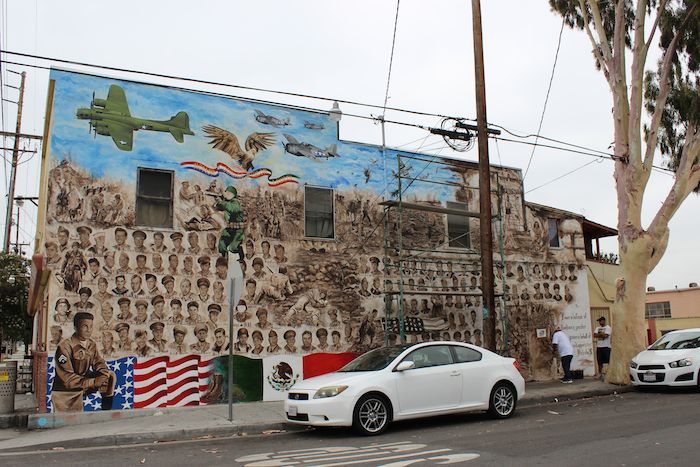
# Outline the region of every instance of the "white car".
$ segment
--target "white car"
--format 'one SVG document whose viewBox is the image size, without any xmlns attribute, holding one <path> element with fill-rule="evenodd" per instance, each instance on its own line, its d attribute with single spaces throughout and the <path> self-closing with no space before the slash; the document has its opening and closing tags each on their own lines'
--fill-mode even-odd
<svg viewBox="0 0 700 467">
<path fill-rule="evenodd" d="M 525 394 L 525 383 L 518 370 L 518 364 L 513 358 L 505 358 L 479 347 L 459 342 L 431 342 L 421 344 L 383 347 L 363 354 L 338 371 L 301 381 L 291 388 L 285 406 L 287 421 L 294 424 L 318 426 L 351 426 L 364 435 L 375 435 L 383 432 L 391 421 L 487 409 L 496 418 L 506 418 L 512 415 L 518 400 Z"/>
<path fill-rule="evenodd" d="M 647 349 L 636 355 L 630 364 L 630 377 L 633 385 L 641 387 L 658 385 L 671 386 L 700 386 L 700 328 L 671 331 L 659 339 Z"/>
</svg>

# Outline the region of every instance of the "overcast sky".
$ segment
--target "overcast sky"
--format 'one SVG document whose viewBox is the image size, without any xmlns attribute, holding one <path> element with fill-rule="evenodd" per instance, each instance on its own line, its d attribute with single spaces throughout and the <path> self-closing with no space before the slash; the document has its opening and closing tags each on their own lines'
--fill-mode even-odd
<svg viewBox="0 0 700 467">
<path fill-rule="evenodd" d="M 110 66 L 382 105 L 384 100 L 396 7 L 394 0 L 357 0 L 346 2 L 300 0 L 296 1 L 142 1 L 3 0 L 2 47 L 8 50 Z M 475 119 L 471 8 L 469 0 L 401 0 L 389 94 L 389 106 Z M 550 12 L 547 0 L 482 0 L 488 121 L 524 135 L 537 132 L 552 68 L 562 19 Z M 585 34 L 565 28 L 541 135 L 608 152 L 612 139 L 611 99 L 604 79 L 595 69 Z M 589 156 L 537 147 L 525 182 L 526 200 L 576 212 L 596 222 L 615 227 L 617 223 L 612 161 L 594 162 L 558 180 L 554 179 L 595 160 Z M 697 237 L 700 200 L 692 194 L 671 223 L 671 238 L 667 253 L 647 282 L 659 288 L 682 287 L 699 280 Z M 49 72 L 8 64 L 9 69 L 28 72 L 22 132 L 42 134 Z M 454 156 L 438 138 L 416 128 L 387 124 L 387 145 Z M 129 79 L 185 86 L 329 110 L 330 102 L 133 76 Z M 526 169 L 532 149 L 529 145 L 491 141 L 491 163 Z M 381 128 L 370 121 L 345 116 L 341 123 L 341 138 L 370 143 L 381 143 Z M 650 221 L 670 186 L 672 177 L 654 172 L 645 199 L 644 221 Z M 16 195 L 38 195 L 38 156 L 20 165 Z M 36 207 L 26 205 L 21 211 L 21 241 L 31 241 L 35 228 Z M 389 111 L 386 119 L 436 126 L 439 119 Z M 4 130 L 14 131 L 16 105 L 4 103 Z M 378 115 L 379 110 L 341 104 L 343 112 Z M 127 78 L 125 74 L 64 66 L 69 68 Z M 5 56 L 10 60 L 43 65 L 48 62 Z M 3 81 L 17 86 L 18 77 L 4 72 Z M 458 156 L 474 161 L 478 156 L 475 149 Z M 617 251 L 616 240 L 602 243 L 608 251 Z M 16 100 L 16 90 L 5 88 L 5 98 Z M 5 208 L 0 209 L 0 225 L 4 226 Z"/>
</svg>

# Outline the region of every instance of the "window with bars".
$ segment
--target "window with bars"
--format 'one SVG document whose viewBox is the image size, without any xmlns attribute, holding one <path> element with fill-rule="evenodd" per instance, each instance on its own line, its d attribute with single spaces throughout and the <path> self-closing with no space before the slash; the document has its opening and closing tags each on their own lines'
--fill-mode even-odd
<svg viewBox="0 0 700 467">
<path fill-rule="evenodd" d="M 447 227 L 449 246 L 455 248 L 470 248 L 470 238 L 469 217 L 452 214 L 447 214 Z M 446 201 L 446 208 L 467 211 L 467 204 L 458 202 Z"/>
<path fill-rule="evenodd" d="M 173 191 L 174 171 L 144 168 L 138 168 L 137 179 L 137 188 L 135 214 L 135 225 L 152 227 L 169 228 L 173 228 Z"/>
<path fill-rule="evenodd" d="M 305 237 L 334 239 L 334 191 L 330 188 L 315 187 L 305 186 Z"/>
<path fill-rule="evenodd" d="M 645 306 L 645 319 L 667 318 L 671 318 L 671 309 L 670 302 L 665 302 L 647 303 Z"/>
</svg>

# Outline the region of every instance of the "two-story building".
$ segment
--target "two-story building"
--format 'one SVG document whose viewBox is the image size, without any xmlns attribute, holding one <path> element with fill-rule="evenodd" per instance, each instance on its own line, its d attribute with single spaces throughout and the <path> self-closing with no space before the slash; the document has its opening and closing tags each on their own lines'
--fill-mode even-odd
<svg viewBox="0 0 700 467">
<path fill-rule="evenodd" d="M 35 350 L 40 373 L 46 373 L 46 410 L 98 410 L 219 403 L 227 393 L 228 352 L 234 353 L 234 393 L 237 400 L 284 399 L 286 390 L 298 380 L 335 369 L 358 354 L 387 343 L 456 340 L 482 345 L 483 317 L 478 210 L 478 165 L 471 162 L 339 140 L 337 124 L 330 113 L 58 70 L 51 72 L 41 179 L 42 184 L 30 308 L 36 323 Z M 498 351 L 516 357 L 527 380 L 547 380 L 557 376 L 557 362 L 551 348 L 550 333 L 559 325 L 571 336 L 576 352 L 574 367 L 593 374 L 588 276 L 586 270 L 585 219 L 561 210 L 524 201 L 521 170 L 493 165 L 494 249 Z M 230 301 L 231 272 L 239 265 L 244 274 L 241 300 Z"/>
</svg>

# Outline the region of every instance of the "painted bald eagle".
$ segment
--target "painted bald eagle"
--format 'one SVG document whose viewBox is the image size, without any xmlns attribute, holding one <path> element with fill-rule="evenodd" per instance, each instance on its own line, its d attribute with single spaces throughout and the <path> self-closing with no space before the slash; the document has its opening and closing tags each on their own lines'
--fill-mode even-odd
<svg viewBox="0 0 700 467">
<path fill-rule="evenodd" d="M 212 125 L 206 125 L 201 128 L 208 138 L 210 138 L 209 144 L 215 149 L 219 150 L 229 155 L 232 159 L 240 164 L 247 172 L 254 168 L 252 163 L 257 153 L 271 146 L 275 142 L 274 133 L 257 132 L 251 133 L 247 138 L 245 142 L 245 149 L 241 148 L 238 139 L 235 134 L 228 131 Z"/>
</svg>

